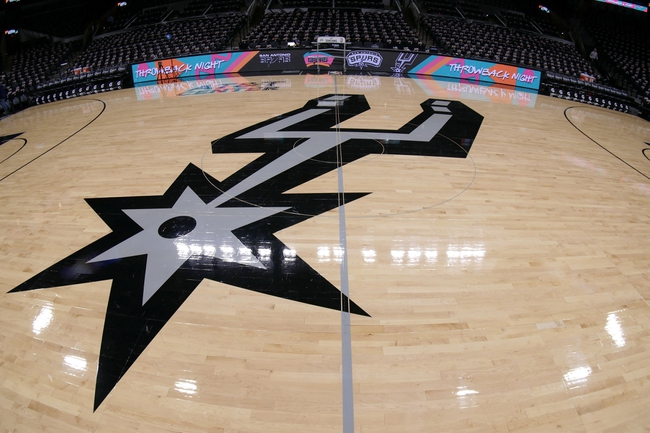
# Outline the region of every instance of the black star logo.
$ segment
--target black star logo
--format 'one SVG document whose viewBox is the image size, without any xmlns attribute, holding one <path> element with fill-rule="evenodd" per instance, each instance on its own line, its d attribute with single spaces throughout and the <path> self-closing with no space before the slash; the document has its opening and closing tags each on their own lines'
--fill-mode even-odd
<svg viewBox="0 0 650 433">
<path fill-rule="evenodd" d="M 220 183 L 191 163 L 162 196 L 86 199 L 88 203 L 110 228 L 112 232 L 50 267 L 12 290 L 16 292 L 112 279 L 100 351 L 94 404 L 95 410 L 175 312 L 205 278 L 253 291 L 330 309 L 368 316 L 366 312 L 343 294 L 276 237 L 274 233 L 362 197 L 368 193 L 290 194 L 286 191 L 372 153 L 382 153 L 465 158 L 482 123 L 482 117 L 459 102 L 429 100 L 422 104 L 423 112 L 397 131 L 331 129 L 336 125 L 368 109 L 365 97 L 329 95 L 308 102 L 304 107 L 217 140 L 212 145 L 213 152 L 262 152 L 261 156 Z"/>
<path fill-rule="evenodd" d="M 337 310 L 347 307 L 348 301 L 341 292 L 280 241 L 273 233 L 339 206 L 339 194 L 277 194 L 254 206 L 232 200 L 216 209 L 207 205 L 219 196 L 221 183 L 190 164 L 163 196 L 86 199 L 88 203 L 113 231 L 109 234 L 59 262 L 12 290 L 16 292 L 112 279 L 112 286 L 107 309 L 99 360 L 95 398 L 95 410 L 133 363 L 176 311 L 204 278 L 258 292 L 304 303 Z M 368 315 L 359 306 L 349 301 L 349 313 Z M 350 202 L 366 194 L 346 194 L 346 200 Z"/>
</svg>

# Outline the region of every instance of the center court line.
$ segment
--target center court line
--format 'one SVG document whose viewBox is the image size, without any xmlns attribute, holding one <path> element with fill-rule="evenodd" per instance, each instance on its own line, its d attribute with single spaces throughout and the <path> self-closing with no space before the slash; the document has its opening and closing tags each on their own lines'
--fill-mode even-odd
<svg viewBox="0 0 650 433">
<path fill-rule="evenodd" d="M 350 305 L 349 296 L 349 281 L 346 227 L 345 198 L 342 157 L 342 144 L 340 138 L 340 122 L 338 105 L 335 105 L 337 150 L 337 172 L 339 200 L 339 238 L 340 246 L 343 252 L 340 270 L 341 292 L 347 299 L 345 303 L 341 297 L 341 328 L 342 362 L 342 399 L 343 421 L 343 433 L 354 433 L 354 404 L 353 385 L 352 362 Z M 338 96 L 337 78 L 334 74 L 335 95 Z"/>
</svg>

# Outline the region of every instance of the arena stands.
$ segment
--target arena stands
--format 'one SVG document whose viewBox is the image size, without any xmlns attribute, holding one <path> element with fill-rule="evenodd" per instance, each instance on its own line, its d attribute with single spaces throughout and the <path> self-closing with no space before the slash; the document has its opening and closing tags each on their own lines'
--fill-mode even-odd
<svg viewBox="0 0 650 433">
<path fill-rule="evenodd" d="M 270 9 L 295 8 L 331 8 L 334 3 L 335 8 L 354 8 L 377 9 L 384 9 L 384 5 L 382 0 L 334 0 L 334 2 L 331 0 L 275 0 L 271 5 Z"/>
<path fill-rule="evenodd" d="M 539 33 L 564 39 L 565 35 L 563 29 L 568 26 L 554 14 L 540 10 L 540 5 L 531 3 L 508 0 L 483 0 L 479 2 L 472 0 L 466 0 L 459 2 L 452 0 L 420 0 L 420 4 L 424 13 L 431 15 L 440 15 L 487 23 L 521 30 L 533 33 Z"/>
<path fill-rule="evenodd" d="M 15 55 L 10 71 L 6 74 L 6 81 L 10 83 L 10 87 L 19 88 L 25 88 L 29 89 L 47 81 L 50 75 L 56 72 L 61 64 L 65 62 L 75 46 L 75 43 L 59 43 L 55 44 L 43 42 L 27 50 L 21 51 Z"/>
<path fill-rule="evenodd" d="M 244 0 L 224 0 L 220 1 L 210 0 L 192 0 L 188 2 L 180 2 L 176 0 L 169 0 L 153 2 L 146 0 L 129 1 L 124 7 L 116 7 L 103 19 L 98 34 L 106 34 L 144 26 L 177 20 L 212 16 L 216 14 L 240 12 L 245 5 Z"/>
<path fill-rule="evenodd" d="M 130 63 L 187 55 L 228 50 L 237 32 L 241 30 L 247 21 L 244 13 L 226 13 L 207 17 L 188 20 L 181 20 L 137 27 L 133 29 L 109 34 L 95 38 L 65 69 L 51 75 L 49 80 L 40 79 L 35 83 L 37 94 L 65 94 L 65 90 L 76 89 L 75 96 L 86 93 L 78 90 L 90 84 L 89 90 L 92 94 L 95 84 L 101 91 L 101 84 L 122 83 L 128 74 L 127 68 Z M 51 44 L 56 47 L 61 44 Z"/>
<path fill-rule="evenodd" d="M 460 12 L 463 18 L 470 20 L 476 20 L 478 21 L 489 20 L 489 16 L 490 14 L 487 9 L 483 6 L 470 1 L 464 1 L 462 0 L 457 2 L 457 8 Z"/>
<path fill-rule="evenodd" d="M 508 10 L 501 10 L 498 14 L 498 16 L 507 27 L 530 32 L 536 32 L 539 30 L 533 24 L 526 16 L 525 14 L 520 12 Z"/>
<path fill-rule="evenodd" d="M 63 2 L 46 2 L 37 4 L 24 2 L 20 9 L 20 13 L 13 22 L 9 22 L 6 24 L 25 31 L 56 38 L 67 38 L 82 35 L 91 24 L 106 8 L 108 0 L 99 0 L 91 2 L 85 2 L 81 0 L 71 0 Z"/>
<path fill-rule="evenodd" d="M 571 10 L 565 2 L 554 2 L 553 12 L 534 1 L 500 0 L 416 0 L 412 1 L 350 0 L 129 0 L 124 7 L 117 7 L 116 2 L 99 0 L 94 7 L 83 9 L 83 0 L 72 0 L 61 6 L 25 8 L 20 27 L 42 37 L 38 43 L 23 44 L 5 66 L 5 82 L 11 94 L 63 96 L 73 88 L 78 95 L 110 83 L 124 82 L 130 63 L 227 50 L 280 48 L 295 44 L 310 47 L 319 36 L 330 35 L 344 36 L 351 47 L 361 47 L 436 52 L 443 55 L 510 64 L 545 72 L 542 91 L 552 95 L 625 111 L 636 102 L 650 107 L 650 92 L 648 56 L 648 22 L 614 14 L 618 11 L 591 6 L 585 11 Z M 590 62 L 578 33 L 570 26 L 581 20 L 601 54 L 600 64 Z"/>
<path fill-rule="evenodd" d="M 286 46 L 288 42 L 298 42 L 303 45 L 310 45 L 315 42 L 318 36 L 344 36 L 347 42 L 355 46 L 417 50 L 424 49 L 424 44 L 420 43 L 415 31 L 406 22 L 402 16 L 395 11 L 385 12 L 381 11 L 363 11 L 359 9 L 342 10 L 322 9 L 304 9 L 296 8 L 288 12 L 284 10 L 276 11 L 268 11 L 260 24 L 255 27 L 240 43 L 240 48 L 268 48 Z"/>
<path fill-rule="evenodd" d="M 586 81 L 574 77 L 550 72 L 546 72 L 543 84 L 542 91 L 553 97 L 594 105 L 622 112 L 628 113 L 632 112 L 633 101 L 625 91 L 609 85 Z"/>
<path fill-rule="evenodd" d="M 461 17 L 460 11 L 456 7 L 454 4 L 447 0 L 421 0 L 421 5 L 423 12 L 430 14 L 437 15 L 443 15 L 453 17 Z"/>
<path fill-rule="evenodd" d="M 586 26 L 598 49 L 600 67 L 607 71 L 617 85 L 642 101 L 646 106 L 650 108 L 650 42 L 647 37 L 650 33 L 650 22 L 642 15 L 635 12 L 624 13 L 607 5 L 599 5 L 592 9 L 585 19 Z"/>
<path fill-rule="evenodd" d="M 583 72 L 598 78 L 598 74 L 589 63 L 576 49 L 574 45 L 557 39 L 546 37 L 538 33 L 525 32 L 485 22 L 470 21 L 458 18 L 435 15 L 423 15 L 422 24 L 434 42 L 440 54 L 452 56 L 487 60 L 524 66 L 536 69 L 555 72 L 579 78 Z"/>
<path fill-rule="evenodd" d="M 218 51 L 230 48 L 229 44 L 237 32 L 241 29 L 245 22 L 245 16 L 240 13 L 233 13 L 198 19 L 171 22 L 141 27 L 127 32 L 120 32 L 95 39 L 81 54 L 74 62 L 73 71 L 77 68 L 87 68 L 95 70 L 116 66 L 122 66 L 141 61 L 167 58 L 168 57 Z"/>
</svg>

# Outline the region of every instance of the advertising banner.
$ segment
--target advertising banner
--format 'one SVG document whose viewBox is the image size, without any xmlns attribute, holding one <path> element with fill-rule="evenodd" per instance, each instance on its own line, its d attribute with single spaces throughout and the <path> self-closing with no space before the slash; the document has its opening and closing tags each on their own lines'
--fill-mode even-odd
<svg viewBox="0 0 650 433">
<path fill-rule="evenodd" d="M 326 52 L 314 51 L 309 51 L 303 54 L 304 67 L 308 68 L 315 67 L 322 67 L 327 68 L 331 67 L 334 61 L 334 56 Z"/>
<path fill-rule="evenodd" d="M 541 82 L 541 72 L 516 66 L 499 64 L 482 61 L 433 55 L 429 55 L 408 71 L 409 74 L 424 75 L 474 81 L 489 84 L 493 83 L 538 90 Z"/>
<path fill-rule="evenodd" d="M 409 67 L 415 63 L 418 59 L 421 60 L 429 56 L 425 53 L 409 52 L 402 52 L 391 50 L 380 51 L 376 50 L 360 49 L 352 49 L 346 56 L 346 67 L 348 71 L 380 72 L 392 74 L 403 74 L 407 73 Z"/>
<path fill-rule="evenodd" d="M 430 76 L 454 79 L 472 83 L 488 85 L 496 84 L 535 90 L 539 89 L 542 72 L 515 66 L 415 52 L 404 52 L 389 50 L 355 49 L 345 52 L 341 50 L 334 51 L 324 50 L 319 51 L 299 49 L 230 52 L 159 60 L 132 65 L 133 80 L 135 85 L 154 82 L 162 83 L 180 79 L 201 79 L 217 75 L 235 73 L 246 74 L 291 73 L 334 70 L 341 71 L 344 67 L 349 72 L 388 74 L 397 76 L 404 75 Z"/>
<path fill-rule="evenodd" d="M 247 51 L 245 52 L 232 52 L 174 58 L 136 64 L 132 65 L 132 71 L 133 81 L 135 85 L 140 83 L 156 81 L 161 82 L 177 79 L 199 79 L 218 74 L 237 73 L 259 53 L 258 51 Z"/>
<path fill-rule="evenodd" d="M 619 0 L 597 0 L 595 1 L 611 4 L 622 7 L 632 9 L 643 12 L 647 13 L 648 11 L 648 7 L 633 3 Z"/>
</svg>

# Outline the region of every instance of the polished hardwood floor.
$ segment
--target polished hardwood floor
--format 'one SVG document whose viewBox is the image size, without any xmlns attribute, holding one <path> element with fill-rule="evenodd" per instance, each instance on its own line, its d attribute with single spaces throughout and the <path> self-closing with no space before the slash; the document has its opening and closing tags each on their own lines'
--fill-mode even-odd
<svg viewBox="0 0 650 433">
<path fill-rule="evenodd" d="M 636 117 L 578 103 L 504 89 L 408 78 L 323 76 L 237 77 L 127 89 L 33 107 L 0 120 L 0 221 L 3 227 L 0 251 L 0 432 L 362 432 L 650 432 L 650 123 Z M 336 107 L 365 100 L 369 107 L 333 123 Z M 431 130 L 438 138 L 405 146 L 406 139 Z M 421 116 L 433 106 L 433 125 Z"/>
</svg>

